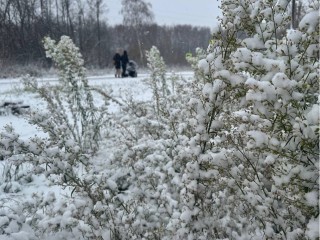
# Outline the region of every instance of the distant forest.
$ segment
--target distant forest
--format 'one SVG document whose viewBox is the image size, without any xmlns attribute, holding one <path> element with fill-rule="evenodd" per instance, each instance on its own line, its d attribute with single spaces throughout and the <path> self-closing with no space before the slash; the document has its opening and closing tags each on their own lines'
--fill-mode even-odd
<svg viewBox="0 0 320 240">
<path fill-rule="evenodd" d="M 4 67 L 13 64 L 20 64 L 22 65 L 33 64 L 43 67 L 50 67 L 51 63 L 46 59 L 42 41 L 45 36 L 49 36 L 54 39 L 59 40 L 62 35 L 67 35 L 71 37 L 75 43 L 80 49 L 87 66 L 101 68 L 112 67 L 112 57 L 117 48 L 122 48 L 128 51 L 129 58 L 134 60 L 140 65 L 145 65 L 146 63 L 142 54 L 153 46 L 156 46 L 160 51 L 166 63 L 172 66 L 183 66 L 187 65 L 185 58 L 186 53 L 190 52 L 194 52 L 197 47 L 207 48 L 211 35 L 210 29 L 203 27 L 195 27 L 190 25 L 160 26 L 151 21 L 135 26 L 130 24 L 111 26 L 101 17 L 106 9 L 105 3 L 101 0 L 0 0 L 0 66 Z"/>
</svg>

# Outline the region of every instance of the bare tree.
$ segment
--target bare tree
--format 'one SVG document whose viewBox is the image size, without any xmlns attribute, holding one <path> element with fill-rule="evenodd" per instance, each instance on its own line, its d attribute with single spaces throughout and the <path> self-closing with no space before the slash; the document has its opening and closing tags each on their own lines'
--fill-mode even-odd
<svg viewBox="0 0 320 240">
<path fill-rule="evenodd" d="M 82 0 L 77 0 L 77 6 L 78 14 L 77 18 L 78 18 L 77 26 L 78 30 L 77 29 L 78 37 L 78 42 L 80 50 L 81 51 L 83 51 L 83 27 L 85 19 L 84 14 L 84 4 Z"/>
<path fill-rule="evenodd" d="M 62 18 L 64 21 L 67 27 L 67 32 L 69 36 L 71 36 L 72 39 L 75 39 L 74 34 L 74 26 L 72 13 L 71 8 L 72 2 L 69 0 L 63 0 L 62 5 Z"/>
<path fill-rule="evenodd" d="M 92 51 L 92 53 L 96 55 L 96 60 L 97 58 L 98 65 L 100 68 L 104 65 L 102 59 L 102 55 L 103 51 L 102 46 L 103 39 L 102 38 L 103 26 L 104 24 L 102 20 L 103 13 L 105 9 L 105 5 L 103 0 L 87 0 L 87 3 L 90 8 L 89 17 L 92 21 L 93 25 L 93 31 L 94 36 L 92 37 L 94 40 L 94 45 Z"/>
<path fill-rule="evenodd" d="M 129 26 L 133 28 L 135 32 L 140 54 L 140 61 L 142 65 L 144 65 L 143 42 L 141 41 L 141 37 L 143 33 L 141 28 L 145 25 L 148 25 L 153 23 L 154 16 L 152 10 L 151 11 L 152 6 L 151 4 L 146 2 L 143 0 L 122 0 L 122 6 L 121 13 L 123 16 L 123 24 L 127 26 Z"/>
<path fill-rule="evenodd" d="M 120 46 L 127 49 L 131 58 L 137 61 L 140 65 L 144 65 L 145 50 L 149 50 L 153 46 L 157 46 L 167 64 L 183 66 L 187 64 L 185 57 L 186 52 L 191 52 L 197 47 L 206 48 L 210 38 L 210 28 L 204 29 L 187 26 L 159 26 L 153 22 L 153 15 L 151 11 L 151 5 L 142 0 L 122 0 L 123 7 L 122 11 L 124 24 L 109 26 L 104 18 L 104 12 L 107 6 L 107 1 L 99 0 L 0 0 L 0 67 L 16 64 L 35 64 L 39 66 L 50 66 L 51 62 L 45 58 L 45 52 L 41 44 L 43 37 L 48 36 L 57 39 L 64 35 L 69 35 L 80 49 L 87 66 L 94 67 L 112 66 L 112 60 L 113 50 Z M 0 70 L 0 75 L 5 71 Z M 297 11 L 300 5 L 297 4 Z"/>
</svg>

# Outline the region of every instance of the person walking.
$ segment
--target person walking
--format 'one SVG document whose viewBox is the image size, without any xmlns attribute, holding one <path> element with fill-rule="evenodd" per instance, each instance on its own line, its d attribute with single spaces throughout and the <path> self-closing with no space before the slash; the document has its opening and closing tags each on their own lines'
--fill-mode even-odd
<svg viewBox="0 0 320 240">
<path fill-rule="evenodd" d="M 114 56 L 113 57 L 113 62 L 116 70 L 115 75 L 116 78 L 120 78 L 121 76 L 121 60 L 120 51 L 118 48 Z"/>
<path fill-rule="evenodd" d="M 122 73 L 122 77 L 126 77 L 129 75 L 125 73 L 127 72 L 126 71 L 127 65 L 129 61 L 128 55 L 126 50 L 124 50 L 122 56 L 121 54 L 121 59 Z"/>
</svg>

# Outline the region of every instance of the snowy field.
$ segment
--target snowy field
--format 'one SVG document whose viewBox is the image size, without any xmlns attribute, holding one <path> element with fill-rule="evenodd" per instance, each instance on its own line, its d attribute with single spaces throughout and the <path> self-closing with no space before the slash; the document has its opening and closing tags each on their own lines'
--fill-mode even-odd
<svg viewBox="0 0 320 240">
<path fill-rule="evenodd" d="M 96 77 L 94 76 L 89 78 L 89 84 L 93 86 L 97 86 L 108 90 L 112 89 L 112 95 L 116 98 L 121 96 L 125 92 L 130 91 L 135 95 L 142 98 L 149 98 L 149 93 L 145 91 L 142 83 L 141 82 L 142 79 L 147 77 L 147 74 L 142 74 L 137 78 L 126 78 L 122 79 L 116 78 L 111 75 L 107 75 Z M 23 91 L 23 85 L 19 79 L 0 79 L 0 104 L 4 102 L 9 101 L 17 102 L 22 101 L 24 105 L 29 105 L 32 111 L 33 110 L 39 109 L 39 111 L 45 107 L 44 103 L 34 94 Z M 24 140 L 36 134 L 41 136 L 41 132 L 38 132 L 34 126 L 31 126 L 23 116 L 16 116 L 12 114 L 0 116 L 0 130 L 6 125 L 11 124 Z M 38 81 L 41 84 L 48 84 L 53 85 L 58 82 L 58 78 L 39 78 Z M 117 106 L 110 106 L 110 111 L 115 111 Z"/>
<path fill-rule="evenodd" d="M 151 95 L 150 90 L 141 81 L 149 76 L 147 73 L 142 73 L 136 78 L 116 78 L 112 75 L 92 76 L 88 78 L 90 85 L 104 89 L 109 92 L 111 91 L 114 98 L 119 100 L 122 97 L 131 92 L 137 99 L 141 100 L 150 99 Z M 0 79 L 0 105 L 6 101 L 11 101 L 15 102 L 22 101 L 24 105 L 29 105 L 32 110 L 39 109 L 40 112 L 45 107 L 44 102 L 43 104 L 35 94 L 23 92 L 23 85 L 20 79 L 13 78 L 11 79 Z M 17 116 L 10 114 L 0 116 L 0 129 L 9 124 L 13 126 L 23 139 L 27 139 L 36 134 L 41 136 L 41 132 L 38 132 L 34 126 L 31 126 L 23 116 Z M 54 85 L 59 79 L 51 77 L 52 78 L 39 78 L 38 81 L 41 84 L 47 84 Z M 117 111 L 118 105 L 110 103 L 109 110 L 112 112 Z M 177 74 L 187 77 L 191 77 L 193 73 L 191 72 L 180 72 Z"/>
</svg>

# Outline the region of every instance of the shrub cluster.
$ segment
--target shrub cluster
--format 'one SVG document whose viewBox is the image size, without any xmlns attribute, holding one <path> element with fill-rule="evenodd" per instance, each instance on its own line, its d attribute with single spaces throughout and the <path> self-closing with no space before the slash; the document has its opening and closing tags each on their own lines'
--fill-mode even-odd
<svg viewBox="0 0 320 240">
<path fill-rule="evenodd" d="M 297 29 L 285 30 L 289 20 L 288 10 L 290 1 L 242 0 L 236 4 L 230 0 L 224 0 L 222 4 L 223 15 L 206 52 L 198 48 L 196 56 L 187 56 L 194 70 L 194 77 L 190 79 L 166 74 L 165 64 L 157 48 L 153 47 L 146 54 L 151 74 L 144 82 L 152 91 L 152 99 L 148 101 L 136 101 L 133 96 L 122 99 L 119 112 L 111 117 L 105 108 L 112 97 L 107 94 L 102 94 L 106 104 L 97 108 L 92 96 L 92 90 L 86 80 L 82 61 L 77 49 L 66 36 L 57 44 L 49 39 L 45 39 L 45 48 L 61 71 L 60 84 L 55 88 L 38 87 L 35 81 L 26 80 L 26 85 L 36 91 L 48 104 L 49 113 L 34 113 L 29 120 L 49 134 L 47 139 L 34 138 L 23 142 L 9 126 L 0 136 L 1 159 L 9 163 L 2 186 L 11 184 L 9 189 L 15 192 L 14 182 L 23 186 L 22 178 L 27 179 L 27 175 L 42 174 L 53 184 L 65 187 L 67 192 L 65 197 L 57 196 L 52 192 L 45 194 L 35 194 L 32 200 L 22 201 L 20 208 L 5 208 L 0 213 L 0 236 L 16 237 L 25 232 L 27 239 L 258 239 L 319 239 L 319 94 L 318 90 L 319 68 L 319 3 L 313 3 Z M 30 171 L 26 174 L 17 174 L 22 164 L 30 164 Z M 239 39 L 239 32 L 245 36 Z"/>
</svg>

